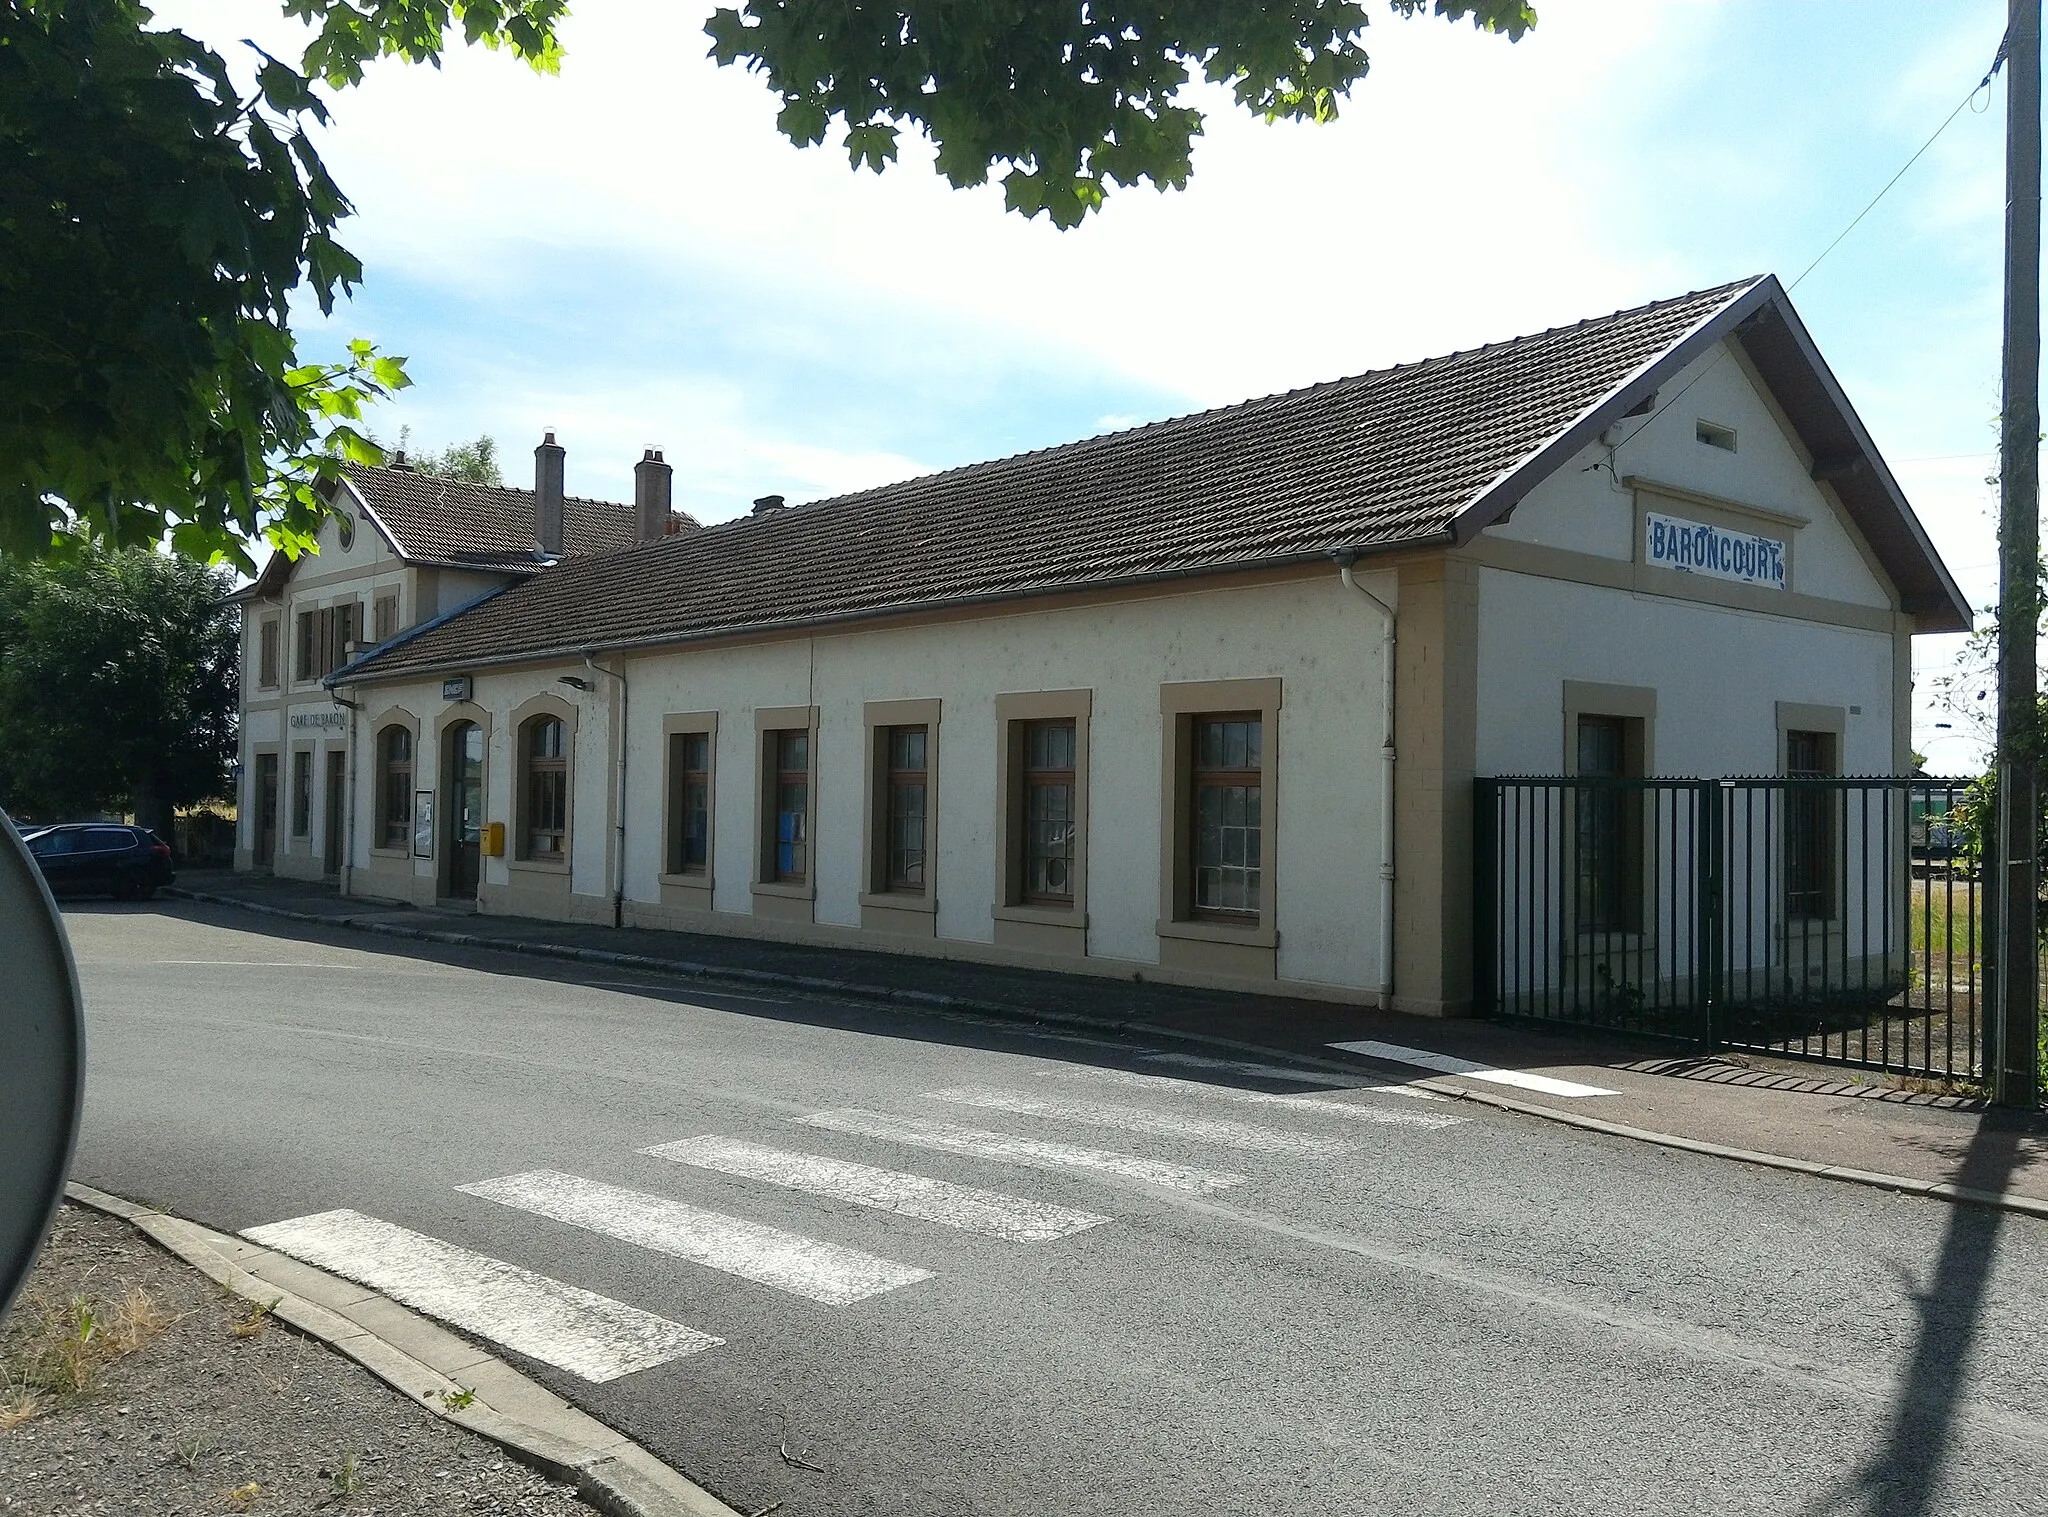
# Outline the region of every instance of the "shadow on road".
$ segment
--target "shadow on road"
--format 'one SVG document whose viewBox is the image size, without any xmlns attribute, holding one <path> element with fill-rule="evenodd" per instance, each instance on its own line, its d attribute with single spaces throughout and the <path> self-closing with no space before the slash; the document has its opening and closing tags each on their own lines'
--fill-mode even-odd
<svg viewBox="0 0 2048 1517">
<path fill-rule="evenodd" d="M 135 916 L 160 915 L 276 940 L 452 967 L 534 983 L 551 983 L 598 990 L 628 990 L 639 999 L 708 1008 L 727 1014 L 917 1043 L 1060 1058 L 1073 1063 L 1115 1068 L 1164 1049 L 1182 1057 L 1186 1047 L 1138 1032 L 1120 1033 L 1113 1027 L 1075 1029 L 908 1004 L 762 986 L 742 989 L 713 979 L 694 980 L 652 970 L 522 954 L 487 945 L 456 945 L 366 932 L 340 923 L 318 924 L 199 902 L 176 901 L 147 904 L 79 901 L 65 903 L 66 915 Z M 1295 1072 L 1271 1065 L 1254 1075 L 1238 1065 L 1257 1062 L 1255 1055 L 1219 1050 L 1214 1062 L 1185 1064 L 1171 1072 L 1189 1079 L 1236 1089 L 1283 1092 L 1357 1089 L 1401 1083 L 1399 1076 Z M 1144 999 L 1147 1013 L 1169 998 L 1182 997 L 1190 1008 L 1237 1009 L 1232 1002 L 1272 1012 L 1293 1003 L 1147 984 L 1130 988 Z M 1083 988 L 1097 996 L 1122 988 L 1110 981 Z M 1317 1015 L 1346 1014 L 1352 1009 L 1316 1006 Z"/>
<path fill-rule="evenodd" d="M 1945 1472 L 1956 1459 L 1962 1402 L 1978 1336 L 1983 1332 L 1989 1280 L 2008 1213 L 1991 1208 L 1958 1203 L 1950 1207 L 1939 1253 L 1929 1278 L 1917 1289 L 1905 1282 L 1918 1319 L 1911 1353 L 1897 1387 L 1882 1448 L 1863 1468 L 1847 1472 L 1833 1491 L 1807 1508 L 1816 1517 L 1826 1513 L 1861 1512 L 1870 1517 L 1920 1517 L 1935 1510 Z M 2021 1143 L 2033 1124 L 2024 1116 L 1995 1113 L 1982 1117 L 1950 1184 L 1995 1193 L 2002 1192 L 2022 1159 Z"/>
</svg>

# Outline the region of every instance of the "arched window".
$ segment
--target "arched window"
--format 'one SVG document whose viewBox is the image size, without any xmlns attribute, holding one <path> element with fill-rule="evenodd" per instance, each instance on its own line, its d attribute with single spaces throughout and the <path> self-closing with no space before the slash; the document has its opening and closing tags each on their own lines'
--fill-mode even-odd
<svg viewBox="0 0 2048 1517">
<path fill-rule="evenodd" d="M 565 724 L 559 717 L 539 716 L 526 723 L 521 733 L 524 770 L 524 858 L 542 861 L 560 861 L 565 855 L 568 802 L 568 761 Z"/>
<path fill-rule="evenodd" d="M 389 849 L 407 849 L 410 845 L 413 744 L 411 732 L 405 727 L 393 725 L 383 729 L 378 738 L 378 792 L 377 813 L 380 819 L 379 834 L 382 846 Z"/>
</svg>

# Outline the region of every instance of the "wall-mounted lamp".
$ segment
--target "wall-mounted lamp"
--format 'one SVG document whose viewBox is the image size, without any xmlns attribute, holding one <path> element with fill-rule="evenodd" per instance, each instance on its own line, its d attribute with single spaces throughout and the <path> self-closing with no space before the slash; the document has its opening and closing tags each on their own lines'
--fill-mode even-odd
<svg viewBox="0 0 2048 1517">
<path fill-rule="evenodd" d="M 578 676 L 570 675 L 558 676 L 558 682 L 572 687 L 580 691 L 587 692 L 594 688 L 590 682 Z"/>
</svg>

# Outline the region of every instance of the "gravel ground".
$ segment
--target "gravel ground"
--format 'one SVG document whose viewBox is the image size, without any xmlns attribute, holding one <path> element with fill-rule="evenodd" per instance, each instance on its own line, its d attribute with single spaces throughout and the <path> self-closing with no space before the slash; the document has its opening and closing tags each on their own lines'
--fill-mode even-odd
<svg viewBox="0 0 2048 1517">
<path fill-rule="evenodd" d="M 22 1298 L 0 1329 L 6 1379 L 0 1386 L 0 1513 L 7 1517 L 159 1517 L 205 1513 L 507 1514 L 511 1517 L 591 1517 L 593 1510 L 562 1488 L 511 1461 L 495 1446 L 423 1412 L 349 1360 L 265 1318 L 250 1331 L 250 1309 L 119 1221 L 67 1205 Z M 85 1354 L 87 1389 L 36 1396 L 40 1409 L 21 1422 L 23 1378 L 40 1349 L 45 1370 L 76 1336 L 73 1300 L 82 1295 L 91 1303 L 100 1355 Z M 105 1359 L 130 1341 L 134 1350 Z"/>
</svg>

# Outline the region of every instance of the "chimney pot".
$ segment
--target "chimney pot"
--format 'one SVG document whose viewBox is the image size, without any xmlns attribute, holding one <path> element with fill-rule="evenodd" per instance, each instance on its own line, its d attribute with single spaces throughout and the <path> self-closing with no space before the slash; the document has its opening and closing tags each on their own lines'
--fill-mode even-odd
<svg viewBox="0 0 2048 1517">
<path fill-rule="evenodd" d="M 551 428 L 535 451 L 534 526 L 537 545 L 544 552 L 557 556 L 564 550 L 564 470 L 565 450 L 555 442 L 555 433 Z"/>
<path fill-rule="evenodd" d="M 643 544 L 659 540 L 668 534 L 669 528 L 673 469 L 663 461 L 659 450 L 648 446 L 642 459 L 635 467 L 635 511 L 636 541 Z"/>
</svg>

